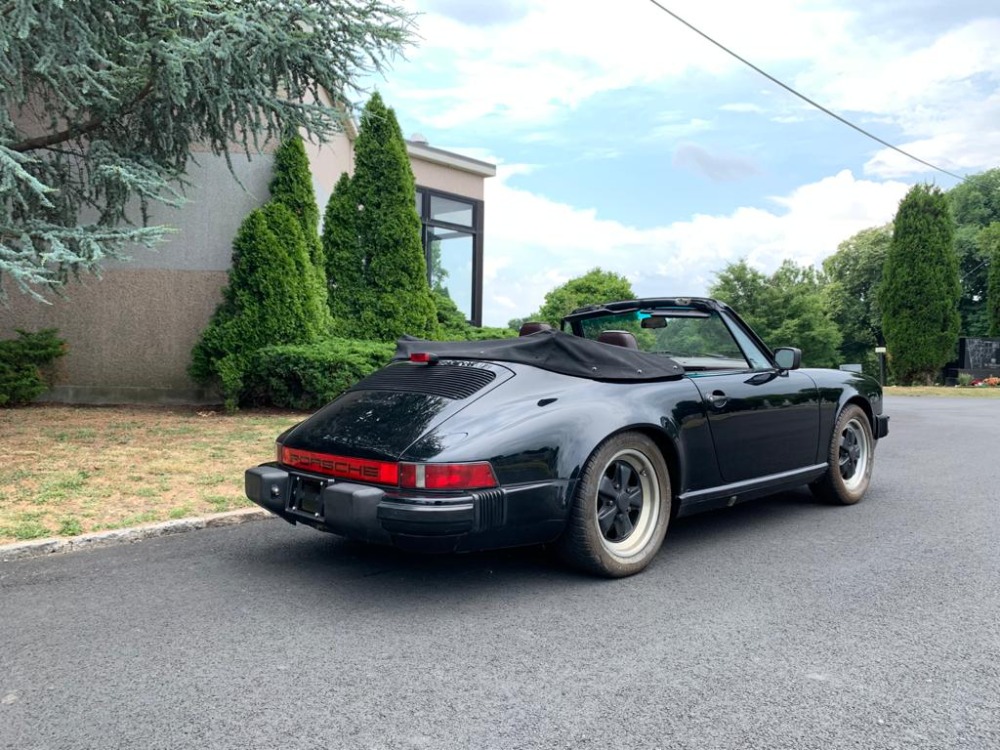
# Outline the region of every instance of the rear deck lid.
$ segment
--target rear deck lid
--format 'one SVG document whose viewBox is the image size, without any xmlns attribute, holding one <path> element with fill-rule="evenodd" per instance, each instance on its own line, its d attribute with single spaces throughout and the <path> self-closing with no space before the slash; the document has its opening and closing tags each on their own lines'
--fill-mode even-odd
<svg viewBox="0 0 1000 750">
<path fill-rule="evenodd" d="M 443 361 L 432 364 L 393 363 L 359 382 L 354 387 L 295 428 L 284 440 L 285 447 L 321 454 L 396 461 L 411 444 L 513 375 L 510 369 L 491 363 L 451 362 Z"/>
</svg>

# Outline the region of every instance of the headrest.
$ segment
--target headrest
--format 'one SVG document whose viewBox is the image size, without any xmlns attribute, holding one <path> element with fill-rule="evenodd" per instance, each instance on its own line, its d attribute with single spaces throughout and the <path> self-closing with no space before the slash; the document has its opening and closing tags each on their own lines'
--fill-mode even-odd
<svg viewBox="0 0 1000 750">
<path fill-rule="evenodd" d="M 608 330 L 600 333 L 598 339 L 599 342 L 636 350 L 638 349 L 636 338 L 631 332 L 616 330 Z"/>
<path fill-rule="evenodd" d="M 519 336 L 527 336 L 542 331 L 549 331 L 553 330 L 553 327 L 547 323 L 534 321 L 527 321 L 522 324 L 519 331 Z"/>
</svg>

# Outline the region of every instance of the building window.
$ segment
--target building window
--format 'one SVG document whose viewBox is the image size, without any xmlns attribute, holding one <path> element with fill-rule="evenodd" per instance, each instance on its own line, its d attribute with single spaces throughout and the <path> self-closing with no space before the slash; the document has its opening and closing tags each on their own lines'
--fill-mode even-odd
<svg viewBox="0 0 1000 750">
<path fill-rule="evenodd" d="M 416 208 L 421 218 L 423 243 L 431 288 L 449 296 L 468 321 L 474 325 L 481 325 L 482 314 L 483 258 L 483 201 L 420 187 L 416 194 Z"/>
</svg>

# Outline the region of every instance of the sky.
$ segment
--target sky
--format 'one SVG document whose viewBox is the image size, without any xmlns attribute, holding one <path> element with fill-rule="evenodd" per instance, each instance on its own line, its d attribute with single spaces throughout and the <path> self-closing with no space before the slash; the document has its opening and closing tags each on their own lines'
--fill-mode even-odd
<svg viewBox="0 0 1000 750">
<path fill-rule="evenodd" d="M 497 176 L 485 182 L 484 325 L 501 325 L 539 309 L 548 290 L 597 266 L 627 276 L 638 296 L 703 295 L 726 264 L 744 258 L 760 271 L 771 272 L 784 260 L 817 265 L 855 232 L 890 221 L 910 185 L 927 181 L 948 190 L 957 180 L 893 152 L 804 103 L 689 30 L 647 0 L 404 0 L 403 6 L 416 13 L 417 42 L 375 85 L 396 113 L 406 137 L 420 132 L 430 144 L 497 164 Z M 1000 166 L 1000 5 L 996 0 L 661 0 L 663 5 L 785 83 L 887 141 L 955 174 L 965 175 Z"/>
</svg>

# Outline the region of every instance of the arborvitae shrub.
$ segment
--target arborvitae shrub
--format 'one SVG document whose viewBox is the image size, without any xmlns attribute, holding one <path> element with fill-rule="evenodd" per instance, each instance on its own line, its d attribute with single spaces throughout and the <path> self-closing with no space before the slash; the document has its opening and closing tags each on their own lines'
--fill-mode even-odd
<svg viewBox="0 0 1000 750">
<path fill-rule="evenodd" d="M 325 328 L 329 328 L 331 320 L 327 311 L 327 284 L 324 255 L 318 234 L 319 214 L 314 192 L 310 167 L 302 138 L 296 135 L 284 140 L 275 154 L 274 172 L 270 187 L 272 201 L 282 203 L 291 211 L 299 223 L 306 243 L 309 262 L 302 267 L 303 282 L 309 287 L 308 296 L 309 303 L 315 307 L 313 314 L 323 321 Z"/>
<path fill-rule="evenodd" d="M 339 179 L 328 201 L 324 216 L 322 244 L 326 265 L 325 269 L 329 288 L 329 305 L 336 330 L 346 335 L 364 337 L 364 332 L 361 328 L 361 310 L 370 304 L 371 290 L 365 286 L 364 272 L 366 261 L 360 243 L 357 226 L 358 204 L 354 195 L 352 179 L 344 172 Z"/>
<path fill-rule="evenodd" d="M 256 350 L 269 345 L 313 342 L 327 333 L 327 322 L 319 313 L 327 313 L 325 300 L 316 300 L 314 287 L 302 271 L 311 264 L 302 230 L 294 215 L 284 204 L 272 202 L 250 213 L 241 226 L 234 242 L 233 260 L 222 301 L 194 349 L 190 373 L 197 381 L 219 385 L 228 408 L 235 408 L 239 400 L 248 356 Z"/>
<path fill-rule="evenodd" d="M 932 383 L 938 372 L 954 355 L 960 324 L 958 305 L 961 293 L 957 261 L 953 247 L 954 223 L 944 194 L 936 187 L 918 185 L 911 189 L 901 203 L 894 221 L 894 233 L 886 261 L 879 297 L 883 315 L 883 329 L 893 374 L 898 384 Z"/>
<path fill-rule="evenodd" d="M 433 336 L 437 327 L 436 313 L 427 278 L 427 269 L 421 238 L 421 223 L 415 208 L 415 184 L 403 136 L 393 111 L 385 106 L 380 96 L 375 93 L 364 109 L 355 146 L 355 172 L 352 181 L 353 195 L 357 209 L 357 232 L 364 259 L 362 271 L 365 287 L 370 295 L 360 309 L 361 325 L 357 337 L 391 341 L 403 335 Z"/>
</svg>

